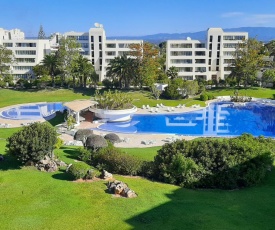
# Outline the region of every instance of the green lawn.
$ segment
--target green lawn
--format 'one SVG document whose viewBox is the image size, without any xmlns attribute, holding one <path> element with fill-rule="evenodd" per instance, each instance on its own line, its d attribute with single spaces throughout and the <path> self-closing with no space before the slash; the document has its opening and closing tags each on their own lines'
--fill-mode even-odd
<svg viewBox="0 0 275 230">
<path fill-rule="evenodd" d="M 55 173 L 40 172 L 31 167 L 20 168 L 15 160 L 7 158 L 4 162 L 0 162 L 0 229 L 29 229 L 116 229 L 273 229 L 275 224 L 274 214 L 275 210 L 275 174 L 274 170 L 269 174 L 263 184 L 253 188 L 232 191 L 210 190 L 193 190 L 183 189 L 177 186 L 160 183 L 141 178 L 132 178 L 115 175 L 116 179 L 122 180 L 128 184 L 130 188 L 137 192 L 139 196 L 133 199 L 115 198 L 106 192 L 106 181 L 100 181 L 89 183 L 76 183 L 71 181 L 69 176 L 62 170 Z M 59 151 L 60 158 L 70 164 L 76 156 L 75 147 L 64 147 Z M 148 148 L 141 153 L 142 157 L 146 152 L 151 159 L 156 153 L 157 148 Z M 5 141 L 0 139 L 0 151 L 4 152 Z M 127 149 L 127 153 L 135 155 L 139 154 L 137 150 Z"/>
<path fill-rule="evenodd" d="M 5 161 L 0 163 L 0 229 L 11 230 L 18 229 L 22 230 L 43 229 L 101 229 L 212 229 L 274 229 L 275 223 L 275 170 L 271 172 L 262 184 L 252 188 L 231 191 L 213 190 L 195 190 L 183 189 L 177 186 L 160 183 L 142 178 L 126 177 L 115 175 L 116 179 L 122 180 L 128 184 L 130 188 L 137 192 L 139 196 L 133 199 L 115 198 L 106 192 L 106 181 L 100 181 L 89 183 L 78 183 L 72 182 L 70 177 L 62 170 L 55 173 L 40 172 L 30 166 L 21 168 L 17 161 L 7 155 Z M 46 101 L 68 101 L 76 99 L 90 98 L 92 92 L 74 92 L 70 90 L 61 90 L 28 92 L 9 90 L 0 90 L 0 107 L 20 103 Z M 199 104 L 197 100 L 167 101 L 161 100 L 157 101 L 151 98 L 149 94 L 131 91 L 135 105 L 149 104 L 153 106 L 157 103 L 172 105 L 187 103 Z M 159 147 L 139 149 L 123 149 L 126 153 L 139 157 L 144 160 L 152 160 Z M 72 163 L 77 157 L 77 147 L 63 147 L 59 150 L 54 153 L 67 163 Z M 248 89 L 247 95 L 267 98 L 271 98 L 275 90 L 257 89 Z M 14 129 L 0 129 L 0 154 L 5 152 L 5 139 L 20 128 Z M 218 90 L 211 90 L 216 95 L 232 95 L 234 90 Z"/>
</svg>

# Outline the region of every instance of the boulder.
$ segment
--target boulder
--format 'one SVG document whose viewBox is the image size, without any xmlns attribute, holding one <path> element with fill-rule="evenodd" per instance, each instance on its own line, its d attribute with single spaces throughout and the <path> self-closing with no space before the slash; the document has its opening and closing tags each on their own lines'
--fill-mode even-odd
<svg viewBox="0 0 275 230">
<path fill-rule="evenodd" d="M 113 177 L 113 175 L 105 170 L 103 170 L 101 176 L 102 179 L 112 179 Z"/>
<path fill-rule="evenodd" d="M 108 182 L 107 186 L 109 191 L 110 192 L 116 195 L 119 195 L 128 198 L 132 198 L 137 197 L 137 195 L 134 191 L 129 188 L 127 184 L 126 184 L 121 181 L 116 180 L 112 182 Z"/>
</svg>

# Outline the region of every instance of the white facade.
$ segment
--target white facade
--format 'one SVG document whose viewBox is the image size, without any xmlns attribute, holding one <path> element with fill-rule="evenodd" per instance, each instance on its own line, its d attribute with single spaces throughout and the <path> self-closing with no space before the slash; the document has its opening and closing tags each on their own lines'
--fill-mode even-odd
<svg viewBox="0 0 275 230">
<path fill-rule="evenodd" d="M 116 57 L 121 56 L 125 53 L 130 52 L 129 45 L 135 43 L 135 44 L 144 42 L 141 40 L 107 40 L 106 37 L 105 31 L 102 26 L 99 26 L 95 28 L 90 28 L 89 32 L 82 33 L 80 32 L 68 32 L 63 35 L 66 37 L 74 37 L 81 45 L 80 53 L 89 59 L 94 66 L 95 70 L 99 76 L 100 82 L 106 77 L 106 69 L 110 61 Z"/>
<path fill-rule="evenodd" d="M 166 50 L 166 68 L 174 66 L 179 69 L 179 76 L 187 80 L 203 79 L 207 80 L 216 79 L 224 79 L 231 73 L 230 68 L 233 58 L 232 54 L 234 53 L 236 45 L 244 39 L 248 39 L 248 33 L 244 32 L 225 32 L 220 28 L 210 28 L 207 32 L 207 40 L 203 42 L 189 38 L 186 40 L 168 40 Z M 32 67 L 40 63 L 43 59 L 45 55 L 58 50 L 59 40 L 62 36 L 58 33 L 52 35 L 50 39 L 38 40 L 40 39 L 25 39 L 23 32 L 18 29 L 8 31 L 0 28 L 0 45 L 3 45 L 7 48 L 12 50 L 18 62 L 12 66 L 11 71 L 15 78 L 28 78 L 33 75 L 32 71 Z M 142 44 L 143 40 L 107 40 L 103 26 L 97 23 L 95 28 L 90 28 L 88 32 L 66 32 L 63 36 L 76 38 L 77 42 L 81 43 L 80 53 L 89 59 L 94 66 L 96 71 L 100 77 L 100 81 L 106 78 L 106 69 L 111 60 L 130 51 L 129 44 Z"/>
<path fill-rule="evenodd" d="M 32 70 L 33 66 L 41 62 L 46 54 L 50 53 L 50 45 L 49 40 L 31 39 L 25 39 L 24 33 L 17 29 L 12 30 L 8 31 L 6 30 L 0 29 L 0 45 L 2 45 L 8 49 L 12 50 L 15 57 L 15 62 L 11 68 L 10 74 L 12 74 L 15 79 L 24 78 L 26 79 L 34 77 Z"/>
<path fill-rule="evenodd" d="M 167 55 L 166 62 L 167 69 L 174 66 L 178 69 L 180 77 L 187 80 L 193 80 L 197 79 L 212 80 L 225 79 L 231 72 L 230 66 L 233 60 L 233 54 L 238 43 L 239 43 L 248 38 L 248 32 L 225 32 L 220 28 L 210 28 L 207 32 L 207 38 L 205 42 L 201 42 L 197 40 L 192 40 L 189 38 L 186 40 L 167 40 L 166 55 Z"/>
</svg>

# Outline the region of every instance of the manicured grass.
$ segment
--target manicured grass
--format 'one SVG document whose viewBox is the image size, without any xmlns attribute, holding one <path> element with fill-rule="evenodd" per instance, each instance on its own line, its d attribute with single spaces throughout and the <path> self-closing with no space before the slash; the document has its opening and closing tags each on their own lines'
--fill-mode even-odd
<svg viewBox="0 0 275 230">
<path fill-rule="evenodd" d="M 15 159 L 5 155 L 6 160 L 0 163 L 0 229 L 18 229 L 22 230 L 43 229 L 157 229 L 266 229 L 274 229 L 275 223 L 275 170 L 273 169 L 262 184 L 252 188 L 231 191 L 213 190 L 193 190 L 183 189 L 177 186 L 151 181 L 143 178 L 115 176 L 116 179 L 125 181 L 139 196 L 133 199 L 115 198 L 106 191 L 106 181 L 100 181 L 89 183 L 78 183 L 72 182 L 70 177 L 62 170 L 55 173 L 38 172 L 34 167 L 21 167 Z M 75 93 L 70 90 L 62 90 L 25 92 L 13 90 L 4 90 L 0 89 L 0 107 L 21 103 L 51 101 L 69 101 L 77 99 L 89 99 L 93 93 L 89 91 Z M 199 104 L 199 101 L 189 99 L 179 101 L 153 100 L 147 92 L 130 91 L 137 105 L 148 104 L 152 106 L 162 103 L 169 106 L 190 103 Z M 127 153 L 145 160 L 153 160 L 159 147 L 141 149 L 122 149 Z M 73 163 L 77 158 L 77 147 L 71 146 L 55 150 L 55 154 L 67 163 Z M 5 139 L 20 128 L 0 129 L 0 153 L 4 153 L 6 143 Z M 247 90 L 249 96 L 271 98 L 275 90 L 257 89 Z M 234 90 L 223 90 L 217 89 L 211 91 L 216 95 L 232 95 Z M 52 121 L 53 125 L 60 121 Z"/>
<path fill-rule="evenodd" d="M 123 152 L 124 152 L 130 155 L 135 156 L 145 161 L 153 161 L 155 156 L 157 153 L 157 151 L 162 147 L 150 147 L 146 148 L 122 148 Z"/>
<path fill-rule="evenodd" d="M 275 222 L 274 216 L 275 208 L 275 199 L 274 195 L 275 187 L 275 174 L 274 170 L 269 174 L 264 183 L 253 188 L 232 191 L 210 190 L 193 190 L 183 189 L 177 186 L 155 182 L 141 178 L 119 176 L 115 175 L 116 179 L 125 181 L 131 188 L 139 194 L 138 198 L 131 199 L 115 198 L 106 192 L 105 180 L 89 183 L 76 183 L 71 181 L 69 176 L 62 170 L 55 173 L 40 172 L 32 167 L 26 167 L 20 168 L 15 160 L 9 157 L 6 161 L 0 163 L 0 217 L 1 229 L 84 229 L 273 229 Z M 73 161 L 75 147 L 65 147 L 59 150 L 60 157 L 68 163 Z M 154 156 L 156 148 L 147 148 L 148 155 Z M 0 139 L 0 151 L 2 152 L 6 142 Z M 133 155 L 138 153 L 132 150 Z M 127 149 L 130 155 L 131 150 Z"/>
</svg>

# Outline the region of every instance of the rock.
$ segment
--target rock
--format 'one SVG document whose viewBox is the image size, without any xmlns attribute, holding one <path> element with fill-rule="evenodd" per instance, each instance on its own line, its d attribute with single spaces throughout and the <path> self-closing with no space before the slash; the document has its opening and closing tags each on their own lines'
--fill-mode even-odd
<svg viewBox="0 0 275 230">
<path fill-rule="evenodd" d="M 107 185 L 109 192 L 116 194 L 114 195 L 119 195 L 124 197 L 131 198 L 137 197 L 137 195 L 134 191 L 129 188 L 127 184 L 126 184 L 121 181 L 118 181 L 116 180 L 112 182 L 108 182 L 108 185 Z"/>
<path fill-rule="evenodd" d="M 113 175 L 105 170 L 103 170 L 101 176 L 102 179 L 112 179 L 113 177 Z"/>
<path fill-rule="evenodd" d="M 69 168 L 73 165 L 71 164 L 69 164 L 66 169 L 66 172 L 68 172 Z"/>
<path fill-rule="evenodd" d="M 28 160 L 25 164 L 25 166 L 34 166 L 34 162 L 29 160 L 29 162 Z"/>
</svg>

